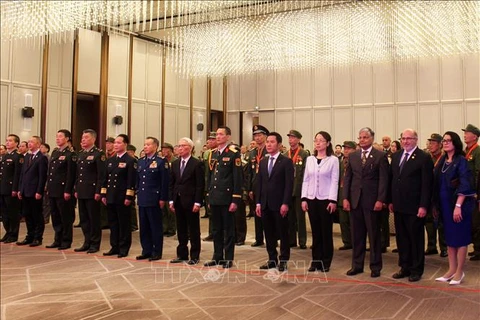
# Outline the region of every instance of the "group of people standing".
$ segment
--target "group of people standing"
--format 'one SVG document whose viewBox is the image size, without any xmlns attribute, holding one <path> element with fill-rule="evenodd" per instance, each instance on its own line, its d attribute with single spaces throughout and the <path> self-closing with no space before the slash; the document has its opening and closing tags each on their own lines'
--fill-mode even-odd
<svg viewBox="0 0 480 320">
<path fill-rule="evenodd" d="M 209 148 L 200 159 L 193 156 L 194 142 L 185 136 L 177 144 L 177 158 L 172 161 L 158 155 L 159 141 L 153 137 L 146 137 L 142 157 L 138 160 L 128 154 L 129 136 L 122 134 L 113 139 L 113 151 L 110 157 L 95 146 L 96 132 L 88 129 L 83 132 L 80 152 L 76 153 L 70 146 L 72 134 L 67 130 L 58 130 L 56 137 L 57 146 L 49 160 L 39 152 L 42 139 L 34 135 L 28 142 L 29 152 L 24 155 L 17 152 L 19 137 L 11 133 L 6 140 L 6 152 L 1 156 L 0 189 L 3 222 L 6 232 L 1 241 L 33 246 L 42 245 L 44 226 L 42 211 L 42 197 L 48 192 L 55 238 L 49 248 L 67 249 L 71 247 L 75 205 L 77 201 L 84 242 L 75 252 L 99 252 L 101 240 L 100 204 L 107 208 L 111 248 L 103 255 L 127 257 L 131 244 L 131 208 L 136 197 L 139 211 L 142 252 L 136 259 L 160 260 L 163 253 L 162 210 L 168 209 L 175 215 L 178 238 L 177 256 L 170 262 L 196 264 L 200 261 L 201 246 L 199 212 L 204 205 L 210 217 L 209 237 L 213 240 L 214 254 L 205 266 L 233 267 L 235 245 L 244 245 L 246 232 L 246 206 L 255 214 L 255 247 L 266 243 L 268 260 L 260 269 L 276 268 L 286 271 L 291 247 L 306 249 L 307 238 L 305 212 L 309 217 L 312 233 L 312 262 L 308 271 L 329 272 L 333 258 L 333 215 L 338 212 L 344 245 L 339 250 L 352 249 L 352 267 L 346 274 L 352 276 L 362 272 L 369 239 L 371 277 L 379 277 L 382 269 L 382 255 L 388 245 L 388 213 L 393 211 L 400 268 L 392 277 L 396 279 L 408 277 L 409 281 L 419 281 L 424 271 L 425 254 L 436 250 L 436 240 L 424 251 L 424 227 L 432 220 L 434 227 L 427 228 L 429 235 L 440 230 L 441 255 L 449 258 L 449 270 L 437 280 L 457 284 L 463 280 L 468 245 L 473 241 L 474 245 L 471 260 L 480 260 L 479 206 L 475 197 L 479 193 L 480 151 L 478 147 L 479 129 L 470 124 L 464 130 L 465 152 L 460 136 L 448 130 L 444 135 L 432 134 L 428 153 L 418 147 L 418 134 L 410 128 L 402 132 L 399 145 L 389 142 L 383 150 L 374 146 L 375 133 L 369 128 L 359 130 L 358 144 L 352 141 L 344 141 L 342 155 L 334 152 L 331 135 L 321 130 L 314 137 L 314 150 L 312 155 L 301 147 L 302 134 L 295 129 L 287 133 L 290 148 L 282 153 L 283 136 L 260 125 L 253 126 L 254 149 L 246 153 L 230 142 L 231 130 L 224 125 L 208 136 Z M 26 219 L 27 231 L 25 239 L 18 242 L 20 202 Z M 443 238 L 448 249 L 444 253 Z M 280 254 L 276 251 L 280 239 Z"/>
</svg>

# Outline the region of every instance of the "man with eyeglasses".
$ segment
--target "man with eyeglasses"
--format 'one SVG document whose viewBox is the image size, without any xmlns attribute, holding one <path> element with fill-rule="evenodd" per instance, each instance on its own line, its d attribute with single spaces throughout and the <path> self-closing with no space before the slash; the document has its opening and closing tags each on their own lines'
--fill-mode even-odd
<svg viewBox="0 0 480 320">
<path fill-rule="evenodd" d="M 403 151 L 393 154 L 390 170 L 391 183 L 389 208 L 394 214 L 397 245 L 398 249 L 400 270 L 393 275 L 394 280 L 407 277 L 410 282 L 419 281 L 424 272 L 425 256 L 424 252 L 425 240 L 424 226 L 428 208 L 430 207 L 433 181 L 433 163 L 431 157 L 417 146 L 418 136 L 415 130 L 407 129 L 403 131 L 401 140 Z"/>
<path fill-rule="evenodd" d="M 372 129 L 365 127 L 359 131 L 359 139 L 360 150 L 353 152 L 350 156 L 349 162 L 344 179 L 343 199 L 343 209 L 350 212 L 350 216 L 352 235 L 353 252 L 352 257 L 352 268 L 345 274 L 352 276 L 363 272 L 366 247 L 366 238 L 368 234 L 370 245 L 370 260 L 371 278 L 379 277 L 382 269 L 381 242 L 380 230 L 381 216 L 381 211 L 387 200 L 388 178 L 388 162 L 387 155 L 381 151 L 373 148 L 373 143 L 375 134 Z"/>
<path fill-rule="evenodd" d="M 466 145 L 465 154 L 466 152 L 466 159 L 468 163 L 470 169 L 474 177 L 474 185 L 476 186 L 478 181 L 477 181 L 480 170 L 480 148 L 478 142 L 480 135 L 480 129 L 472 124 L 468 124 L 465 129 L 461 129 L 464 131 L 464 141 Z M 480 261 L 480 213 L 479 208 L 480 207 L 476 206 L 472 215 L 472 233 L 473 251 L 467 255 L 471 256 L 470 261 Z M 477 200 L 479 200 L 478 195 L 477 196 Z"/>
</svg>

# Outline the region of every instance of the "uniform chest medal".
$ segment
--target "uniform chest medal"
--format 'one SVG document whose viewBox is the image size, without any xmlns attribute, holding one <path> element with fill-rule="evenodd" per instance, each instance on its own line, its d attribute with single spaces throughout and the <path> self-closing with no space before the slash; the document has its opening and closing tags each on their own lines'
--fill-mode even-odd
<svg viewBox="0 0 480 320">
<path fill-rule="evenodd" d="M 126 163 L 125 162 L 122 162 L 118 163 L 118 168 L 126 168 Z"/>
<path fill-rule="evenodd" d="M 222 161 L 227 162 L 231 159 L 228 157 L 224 157 L 223 159 L 222 157 Z"/>
<path fill-rule="evenodd" d="M 65 156 L 61 156 L 57 159 L 60 160 L 65 160 Z"/>
<path fill-rule="evenodd" d="M 158 162 L 154 161 L 150 164 L 149 168 L 157 168 L 157 163 Z"/>
<path fill-rule="evenodd" d="M 92 155 L 90 156 L 89 156 L 85 159 L 88 160 L 93 160 L 94 158 L 94 156 Z"/>
</svg>

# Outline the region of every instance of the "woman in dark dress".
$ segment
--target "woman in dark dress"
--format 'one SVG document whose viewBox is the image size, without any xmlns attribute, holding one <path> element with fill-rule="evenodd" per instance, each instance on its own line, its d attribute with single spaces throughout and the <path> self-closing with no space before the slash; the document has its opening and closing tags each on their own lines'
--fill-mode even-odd
<svg viewBox="0 0 480 320">
<path fill-rule="evenodd" d="M 465 275 L 463 269 L 466 258 L 467 248 L 471 241 L 471 228 L 472 214 L 475 203 L 475 192 L 473 184 L 473 176 L 464 157 L 463 146 L 460 137 L 454 132 L 447 131 L 443 136 L 442 144 L 445 153 L 434 170 L 434 214 L 439 215 L 442 220 L 444 226 L 445 238 L 448 248 L 449 270 L 441 277 L 435 279 L 436 281 L 445 282 L 450 281 L 451 285 L 460 284 Z"/>
</svg>

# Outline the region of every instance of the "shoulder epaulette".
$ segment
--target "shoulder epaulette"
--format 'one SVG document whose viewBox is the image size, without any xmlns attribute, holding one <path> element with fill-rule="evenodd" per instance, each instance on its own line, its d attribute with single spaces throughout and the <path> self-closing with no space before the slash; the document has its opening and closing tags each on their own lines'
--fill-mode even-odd
<svg viewBox="0 0 480 320">
<path fill-rule="evenodd" d="M 234 145 L 230 145 L 229 148 L 229 150 L 235 153 L 239 152 L 238 151 L 238 150 Z"/>
</svg>

